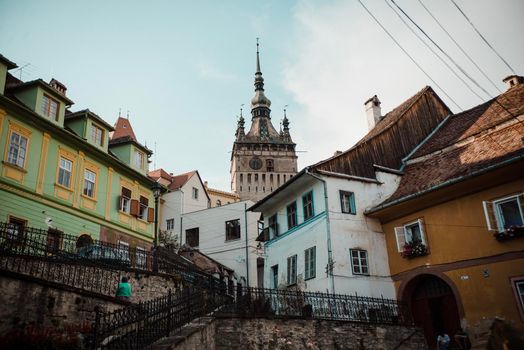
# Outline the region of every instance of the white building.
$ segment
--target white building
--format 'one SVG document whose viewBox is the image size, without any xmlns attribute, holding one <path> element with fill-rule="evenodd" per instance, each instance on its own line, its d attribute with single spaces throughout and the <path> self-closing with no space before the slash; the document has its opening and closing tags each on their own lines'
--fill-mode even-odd
<svg viewBox="0 0 524 350">
<path fill-rule="evenodd" d="M 160 202 L 159 229 L 167 232 L 172 235 L 179 237 L 178 243 L 180 240 L 180 235 L 182 224 L 181 218 L 182 214 L 196 211 L 206 209 L 210 206 L 210 199 L 203 182 L 197 170 L 178 175 L 169 174 L 162 169 L 153 170 L 147 175 L 157 181 L 169 190 L 162 195 Z"/>
<path fill-rule="evenodd" d="M 211 258 L 235 271 L 236 280 L 245 285 L 262 287 L 263 275 L 263 264 L 260 260 L 261 249 L 257 250 L 258 242 L 255 241 L 257 237 L 260 214 L 255 212 L 247 212 L 245 209 L 255 204 L 251 201 L 247 200 L 184 214 L 181 216 L 183 233 L 181 243 L 197 249 Z"/>
<path fill-rule="evenodd" d="M 379 221 L 364 215 L 365 210 L 380 203 L 393 194 L 400 180 L 402 160 L 407 156 L 444 121 L 450 111 L 430 87 L 426 87 L 383 117 L 381 113 L 379 100 L 375 95 L 365 103 L 370 132 L 354 146 L 345 152 L 336 152 L 334 156 L 304 169 L 282 186 L 249 209 L 263 213 L 265 229 L 261 238 L 264 242 L 265 252 L 264 285 L 271 288 L 291 287 L 309 291 L 328 291 L 332 293 L 352 294 L 356 293 L 369 296 L 395 298 L 395 289 L 390 273 L 385 238 Z"/>
</svg>

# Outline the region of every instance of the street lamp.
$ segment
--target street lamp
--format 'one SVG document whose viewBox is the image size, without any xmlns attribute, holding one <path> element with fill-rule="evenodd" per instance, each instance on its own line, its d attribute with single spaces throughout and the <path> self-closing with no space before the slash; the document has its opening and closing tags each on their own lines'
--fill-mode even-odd
<svg viewBox="0 0 524 350">
<path fill-rule="evenodd" d="M 158 206 L 159 198 L 161 195 L 163 191 L 163 187 L 158 183 L 160 182 L 154 182 L 153 186 L 151 187 L 151 191 L 152 189 L 155 200 L 155 204 L 154 223 L 154 229 L 155 239 L 154 243 L 155 247 L 157 247 L 159 243 L 158 222 Z"/>
</svg>

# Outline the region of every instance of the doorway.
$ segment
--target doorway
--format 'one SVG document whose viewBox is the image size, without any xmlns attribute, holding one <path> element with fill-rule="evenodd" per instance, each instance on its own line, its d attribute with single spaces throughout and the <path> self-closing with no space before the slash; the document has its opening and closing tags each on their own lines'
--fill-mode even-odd
<svg viewBox="0 0 524 350">
<path fill-rule="evenodd" d="M 409 282 L 403 294 L 403 299 L 410 306 L 415 324 L 423 329 L 426 340 L 430 349 L 436 349 L 436 339 L 439 332 L 444 332 L 448 334 L 453 341 L 453 337 L 460 328 L 460 318 L 458 310 L 456 298 L 449 284 L 442 279 L 434 275 L 425 274 L 416 277 Z"/>
</svg>

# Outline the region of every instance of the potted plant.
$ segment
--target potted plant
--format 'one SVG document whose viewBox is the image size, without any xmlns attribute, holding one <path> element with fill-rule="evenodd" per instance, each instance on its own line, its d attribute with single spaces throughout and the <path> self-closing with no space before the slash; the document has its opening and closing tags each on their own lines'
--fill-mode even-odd
<svg viewBox="0 0 524 350">
<path fill-rule="evenodd" d="M 513 225 L 503 230 L 504 231 L 494 233 L 494 237 L 499 241 L 503 241 L 513 239 L 513 238 L 524 237 L 524 226 L 520 225 Z"/>
<path fill-rule="evenodd" d="M 413 240 L 412 242 L 408 242 L 404 245 L 403 250 L 400 255 L 404 258 L 411 258 L 426 255 L 427 253 L 427 247 L 423 243 L 421 240 Z"/>
</svg>

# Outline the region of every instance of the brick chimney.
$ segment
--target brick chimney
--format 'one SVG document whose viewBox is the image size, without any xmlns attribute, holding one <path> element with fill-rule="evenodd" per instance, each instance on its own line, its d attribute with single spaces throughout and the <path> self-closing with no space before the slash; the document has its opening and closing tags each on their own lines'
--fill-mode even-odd
<svg viewBox="0 0 524 350">
<path fill-rule="evenodd" d="M 514 86 L 524 83 L 524 77 L 516 75 L 510 75 L 503 79 L 503 82 L 507 84 L 508 89 L 512 88 Z"/>
<path fill-rule="evenodd" d="M 367 100 L 364 105 L 365 105 L 365 109 L 367 117 L 368 125 L 369 130 L 373 129 L 377 123 L 381 120 L 382 116 L 381 115 L 381 109 L 380 105 L 381 103 L 376 94 L 374 96 Z"/>
<path fill-rule="evenodd" d="M 64 96 L 66 95 L 66 93 L 67 89 L 65 85 L 61 83 L 57 80 L 53 78 L 50 82 L 49 85 L 54 88 L 57 92 Z"/>
</svg>

